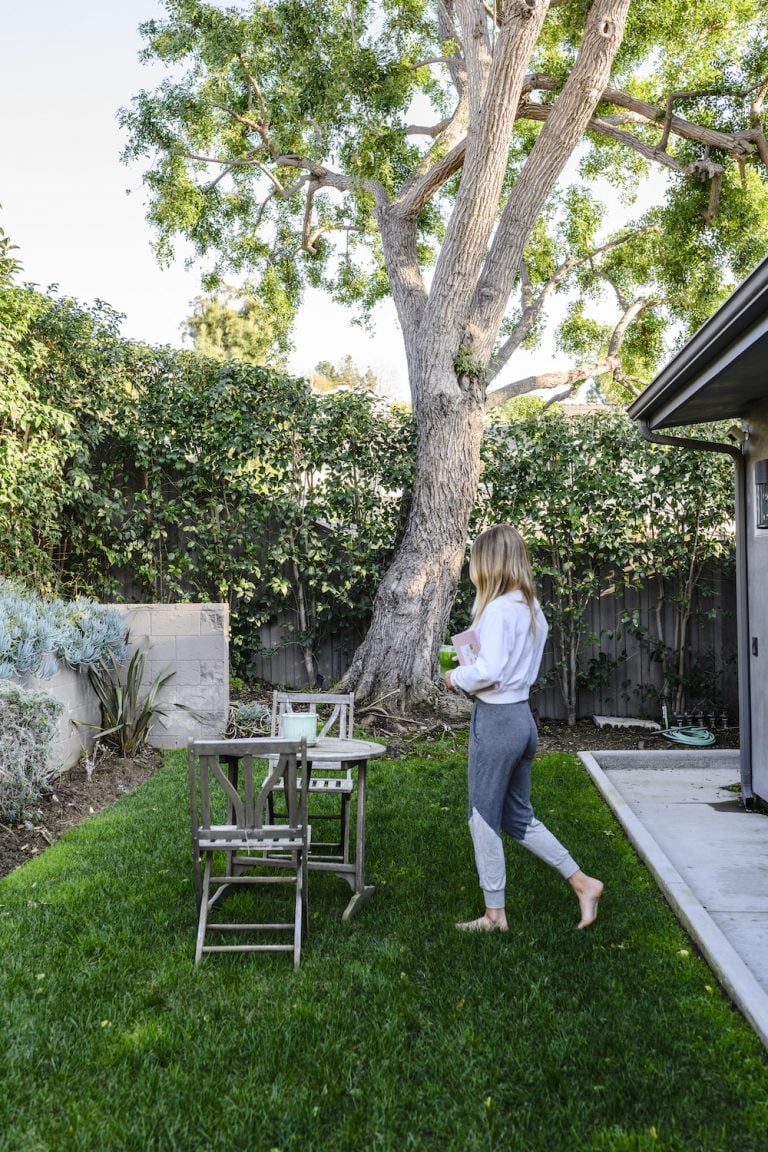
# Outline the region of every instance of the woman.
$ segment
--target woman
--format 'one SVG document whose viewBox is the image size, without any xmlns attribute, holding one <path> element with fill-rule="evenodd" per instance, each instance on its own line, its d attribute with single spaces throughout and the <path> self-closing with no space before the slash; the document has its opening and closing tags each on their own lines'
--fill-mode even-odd
<svg viewBox="0 0 768 1152">
<path fill-rule="evenodd" d="M 475 664 L 464 664 L 445 673 L 446 687 L 461 689 L 474 696 L 468 759 L 469 823 L 480 884 L 485 900 L 485 912 L 480 918 L 456 925 L 462 930 L 508 931 L 505 904 L 506 873 L 501 829 L 565 877 L 578 898 L 581 916 L 578 927 L 583 930 L 595 921 L 604 884 L 583 872 L 560 842 L 535 817 L 530 802 L 530 769 L 537 747 L 537 732 L 529 704 L 529 690 L 537 677 L 549 626 L 534 595 L 532 570 L 526 544 L 515 528 L 503 523 L 487 529 L 476 538 L 471 551 L 470 578 L 476 590 L 472 624 L 479 637 L 479 651 Z"/>
</svg>

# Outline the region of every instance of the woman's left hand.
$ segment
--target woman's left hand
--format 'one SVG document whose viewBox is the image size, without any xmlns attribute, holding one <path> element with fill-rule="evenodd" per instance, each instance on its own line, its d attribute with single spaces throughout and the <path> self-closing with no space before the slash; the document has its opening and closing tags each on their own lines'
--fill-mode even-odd
<svg viewBox="0 0 768 1152">
<path fill-rule="evenodd" d="M 451 672 L 450 670 L 445 672 L 444 677 L 444 682 L 447 689 L 452 689 Z"/>
</svg>

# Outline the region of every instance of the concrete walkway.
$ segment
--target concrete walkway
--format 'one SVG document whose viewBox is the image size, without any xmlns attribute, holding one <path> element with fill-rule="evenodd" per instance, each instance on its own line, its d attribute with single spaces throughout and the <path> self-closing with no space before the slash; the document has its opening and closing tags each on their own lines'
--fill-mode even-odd
<svg viewBox="0 0 768 1152">
<path fill-rule="evenodd" d="M 675 912 L 716 973 L 719 980 L 768 1048 L 768 816 L 743 810 L 737 794 L 726 786 L 739 783 L 738 751 L 582 752 L 580 758 L 640 855 L 651 870 Z"/>
</svg>

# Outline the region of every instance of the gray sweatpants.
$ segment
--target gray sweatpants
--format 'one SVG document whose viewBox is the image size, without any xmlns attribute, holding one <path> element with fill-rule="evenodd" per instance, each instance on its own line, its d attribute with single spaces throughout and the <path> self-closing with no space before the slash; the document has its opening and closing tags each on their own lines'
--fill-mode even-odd
<svg viewBox="0 0 768 1152">
<path fill-rule="evenodd" d="M 503 908 L 505 904 L 506 871 L 501 829 L 538 857 L 556 869 L 566 880 L 580 868 L 564 847 L 534 815 L 530 802 L 531 767 L 538 743 L 536 727 L 527 701 L 510 704 L 490 704 L 477 699 L 473 704 L 468 759 L 469 822 L 479 880 L 487 908 Z"/>
</svg>

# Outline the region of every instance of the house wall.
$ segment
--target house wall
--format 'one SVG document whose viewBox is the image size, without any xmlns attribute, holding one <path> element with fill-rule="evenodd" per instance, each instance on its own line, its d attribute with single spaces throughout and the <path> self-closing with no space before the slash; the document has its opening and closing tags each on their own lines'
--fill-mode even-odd
<svg viewBox="0 0 768 1152">
<path fill-rule="evenodd" d="M 756 529 L 754 470 L 755 460 L 768 458 L 768 399 L 755 406 L 750 412 L 748 421 L 749 431 L 746 488 L 746 538 L 749 615 L 749 670 L 751 711 L 752 787 L 755 794 L 764 805 L 768 805 L 768 690 L 768 594 L 768 529 Z"/>
</svg>

